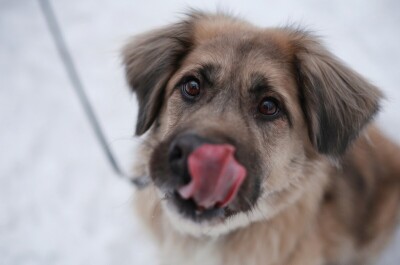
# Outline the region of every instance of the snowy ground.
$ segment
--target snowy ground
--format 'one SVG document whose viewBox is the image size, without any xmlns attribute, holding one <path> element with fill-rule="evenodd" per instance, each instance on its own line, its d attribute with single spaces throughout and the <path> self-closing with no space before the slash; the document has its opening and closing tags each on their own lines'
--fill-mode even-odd
<svg viewBox="0 0 400 265">
<path fill-rule="evenodd" d="M 151 242 L 142 231 L 131 208 L 132 186 L 114 176 L 99 147 L 66 77 L 36 1 L 20 0 L 0 0 L 0 264 L 155 264 L 155 253 Z M 400 89 L 400 51 L 400 2 L 395 0 L 347 1 L 190 1 L 100 1 L 96 0 L 76 1 L 53 1 L 68 43 L 89 95 L 113 148 L 124 165 L 128 166 L 136 141 L 132 138 L 136 112 L 136 101 L 127 91 L 118 55 L 119 48 L 127 37 L 174 20 L 185 7 L 192 6 L 214 10 L 218 7 L 227 8 L 260 25 L 281 25 L 287 22 L 302 22 L 325 36 L 329 47 L 340 57 L 385 91 L 388 99 L 378 121 L 393 138 L 400 142 Z M 400 231 L 393 245 L 389 248 L 380 264 L 393 265 L 400 263 Z"/>
</svg>

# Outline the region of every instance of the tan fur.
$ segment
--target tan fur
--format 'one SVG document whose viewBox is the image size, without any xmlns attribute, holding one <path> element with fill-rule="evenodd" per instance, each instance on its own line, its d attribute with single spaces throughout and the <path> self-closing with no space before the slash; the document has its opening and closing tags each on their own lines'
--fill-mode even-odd
<svg viewBox="0 0 400 265">
<path fill-rule="evenodd" d="M 390 239 L 397 221 L 400 195 L 400 148 L 388 139 L 370 122 L 378 108 L 381 93 L 356 73 L 349 69 L 322 47 L 317 39 L 308 34 L 287 29 L 261 29 L 229 16 L 194 14 L 189 20 L 140 37 L 125 47 L 124 56 L 128 80 L 139 96 L 140 110 L 137 133 L 141 134 L 150 129 L 141 148 L 135 169 L 138 175 L 150 174 L 150 159 L 158 144 L 172 136 L 177 131 L 189 128 L 197 133 L 211 135 L 226 133 L 255 147 L 254 152 L 264 158 L 259 166 L 269 171 L 262 179 L 263 193 L 258 199 L 253 210 L 245 213 L 240 212 L 221 223 L 197 224 L 182 217 L 168 206 L 162 191 L 153 185 L 135 194 L 136 205 L 139 213 L 160 246 L 160 264 L 237 265 L 241 264 L 268 265 L 344 265 L 371 264 Z M 238 106 L 225 100 L 235 98 L 228 93 L 218 94 L 218 104 L 200 106 L 194 113 L 186 111 L 175 85 L 185 75 L 201 63 L 213 63 L 222 66 L 216 81 L 224 83 L 238 75 L 244 88 L 255 70 L 268 74 L 270 85 L 281 89 L 273 93 L 285 102 L 291 117 L 290 121 L 278 120 L 262 132 L 252 122 L 247 128 L 236 112 Z M 235 61 L 239 55 L 227 44 L 239 40 L 253 45 L 240 62 Z M 267 48 L 257 50 L 264 42 Z M 297 70 L 291 64 L 299 62 Z M 176 43 L 174 35 L 182 39 Z M 246 90 L 238 88 L 242 96 Z M 265 60 L 266 53 L 272 60 Z M 183 56 L 175 57 L 180 52 Z M 150 58 L 154 61 L 146 62 Z"/>
</svg>

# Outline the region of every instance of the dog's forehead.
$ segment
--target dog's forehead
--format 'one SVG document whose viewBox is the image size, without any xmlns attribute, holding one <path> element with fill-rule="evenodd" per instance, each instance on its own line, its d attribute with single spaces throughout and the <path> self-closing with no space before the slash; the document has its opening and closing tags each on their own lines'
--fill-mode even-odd
<svg viewBox="0 0 400 265">
<path fill-rule="evenodd" d="M 242 32 L 224 32 L 218 35 L 195 44 L 193 49 L 188 57 L 190 62 L 198 62 L 202 63 L 215 61 L 217 63 L 221 64 L 225 67 L 235 64 L 241 64 L 249 62 L 254 65 L 261 66 L 269 61 L 282 62 L 287 58 L 285 51 L 278 42 L 277 42 L 266 33 L 265 36 L 251 32 Z"/>
<path fill-rule="evenodd" d="M 225 71 L 220 73 L 226 77 L 229 73 L 235 76 L 245 77 L 252 75 L 258 71 L 274 75 L 273 71 L 280 71 L 288 69 L 287 64 L 291 55 L 290 37 L 281 30 L 272 28 L 259 28 L 245 22 L 238 20 L 227 19 L 226 17 L 215 17 L 212 19 L 208 19 L 197 22 L 193 28 L 192 36 L 193 45 L 191 51 L 186 57 L 181 66 L 188 68 L 198 65 L 213 65 L 218 66 Z"/>
<path fill-rule="evenodd" d="M 195 44 L 194 47 L 184 60 L 178 72 L 181 72 L 180 77 L 191 71 L 207 66 L 209 71 L 215 71 L 217 76 L 221 82 L 239 82 L 242 89 L 248 89 L 250 84 L 255 77 L 263 77 L 276 87 L 283 88 L 288 87 L 287 83 L 292 75 L 289 57 L 289 53 L 285 47 L 286 44 L 283 38 L 276 37 L 276 33 L 265 30 L 250 30 L 238 27 L 237 30 L 232 29 L 219 32 L 218 34 L 205 36 L 203 32 L 203 39 Z"/>
<path fill-rule="evenodd" d="M 273 58 L 281 59 L 292 52 L 291 46 L 292 46 L 290 35 L 287 34 L 284 30 L 277 28 L 260 28 L 241 20 L 238 20 L 221 16 L 218 16 L 200 20 L 194 23 L 192 35 L 194 46 L 200 47 L 204 44 L 208 44 L 213 43 L 214 49 L 234 48 L 236 45 L 236 50 L 245 54 L 249 50 L 253 51 L 258 49 Z M 210 49 L 213 45 L 210 45 L 206 48 Z"/>
</svg>

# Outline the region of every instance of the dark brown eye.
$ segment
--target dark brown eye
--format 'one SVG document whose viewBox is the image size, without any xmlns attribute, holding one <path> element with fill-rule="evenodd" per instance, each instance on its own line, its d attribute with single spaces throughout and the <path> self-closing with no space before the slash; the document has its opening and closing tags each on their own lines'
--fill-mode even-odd
<svg viewBox="0 0 400 265">
<path fill-rule="evenodd" d="M 263 99 L 259 105 L 258 107 L 258 111 L 262 114 L 268 116 L 274 116 L 279 113 L 279 109 L 278 105 L 277 100 L 273 98 L 268 97 L 264 99 Z"/>
<path fill-rule="evenodd" d="M 198 81 L 194 79 L 192 79 L 188 81 L 184 83 L 183 82 L 182 88 L 181 88 L 183 96 L 184 96 L 189 99 L 193 99 L 199 95 L 200 93 L 200 85 Z"/>
</svg>

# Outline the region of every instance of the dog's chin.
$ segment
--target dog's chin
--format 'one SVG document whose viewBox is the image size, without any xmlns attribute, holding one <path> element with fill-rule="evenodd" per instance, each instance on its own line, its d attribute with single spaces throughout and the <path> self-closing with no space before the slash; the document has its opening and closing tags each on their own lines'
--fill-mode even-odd
<svg viewBox="0 0 400 265">
<path fill-rule="evenodd" d="M 173 194 L 166 199 L 162 201 L 163 210 L 172 227 L 179 233 L 196 237 L 205 237 L 203 236 L 215 237 L 226 234 L 239 228 L 247 226 L 252 223 L 263 219 L 267 216 L 267 212 L 271 210 L 264 207 L 260 207 L 258 206 L 248 211 L 233 211 L 228 207 L 197 210 L 194 204 L 191 200 L 183 200 L 177 194 Z"/>
<path fill-rule="evenodd" d="M 163 202 L 164 211 L 172 227 L 179 233 L 193 236 L 197 237 L 201 237 L 206 236 L 214 237 L 225 234 L 240 227 L 243 227 L 249 224 L 250 222 L 245 213 L 239 212 L 231 216 L 226 217 L 221 214 L 217 214 L 213 217 L 209 218 L 205 218 L 200 221 L 189 217 L 178 210 L 175 205 L 167 202 Z"/>
</svg>

